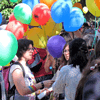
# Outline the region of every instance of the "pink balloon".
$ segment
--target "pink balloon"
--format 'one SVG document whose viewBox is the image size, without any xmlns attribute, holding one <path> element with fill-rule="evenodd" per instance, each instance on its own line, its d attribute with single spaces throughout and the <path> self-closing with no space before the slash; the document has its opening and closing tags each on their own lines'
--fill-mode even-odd
<svg viewBox="0 0 100 100">
<path fill-rule="evenodd" d="M 19 21 L 15 20 L 10 22 L 7 24 L 6 30 L 7 30 L 13 33 L 17 39 L 17 40 L 23 38 L 24 33 L 24 29 L 23 24 L 22 25 Z"/>
</svg>

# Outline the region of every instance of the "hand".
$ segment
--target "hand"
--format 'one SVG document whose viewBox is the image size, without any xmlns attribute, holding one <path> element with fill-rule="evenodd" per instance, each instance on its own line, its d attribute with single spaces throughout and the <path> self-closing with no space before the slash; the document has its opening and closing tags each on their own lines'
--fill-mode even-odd
<svg viewBox="0 0 100 100">
<path fill-rule="evenodd" d="M 47 81 L 43 81 L 45 87 L 49 88 L 54 82 L 53 80 L 45 80 Z"/>
</svg>

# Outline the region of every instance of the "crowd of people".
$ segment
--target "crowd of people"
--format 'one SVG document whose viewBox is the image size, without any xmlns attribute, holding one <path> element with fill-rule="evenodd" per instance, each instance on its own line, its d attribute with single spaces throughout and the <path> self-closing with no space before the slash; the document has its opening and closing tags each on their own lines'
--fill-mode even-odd
<svg viewBox="0 0 100 100">
<path fill-rule="evenodd" d="M 99 34 L 100 36 L 99 28 L 100 28 L 98 24 L 94 22 L 91 23 L 87 22 L 83 24 L 83 25 L 80 29 L 75 32 L 66 32 L 63 28 L 59 35 L 63 37 L 66 41 L 66 43 L 63 49 L 61 57 L 57 59 L 53 58 L 48 51 L 48 49 L 35 48 L 34 45 L 34 41 L 32 41 L 28 39 L 19 39 L 18 42 L 18 48 L 16 56 L 18 57 L 17 62 L 20 64 L 13 64 L 10 69 L 9 73 L 9 77 L 10 89 L 14 86 L 16 87 L 15 90 L 14 95 L 11 96 L 9 100 L 38 100 L 37 94 L 38 95 L 44 91 L 47 91 L 46 96 L 41 99 L 42 100 L 99 100 L 100 98 L 100 69 L 100 45 Z M 49 88 L 51 87 L 53 88 L 52 92 L 47 89 Z M 98 25 L 98 30 L 97 28 Z"/>
</svg>

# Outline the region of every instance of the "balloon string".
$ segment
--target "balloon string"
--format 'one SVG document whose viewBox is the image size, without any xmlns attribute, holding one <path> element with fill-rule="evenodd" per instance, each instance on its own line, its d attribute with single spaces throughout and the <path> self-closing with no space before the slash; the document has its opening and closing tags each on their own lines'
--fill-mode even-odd
<svg viewBox="0 0 100 100">
<path fill-rule="evenodd" d="M 52 31 L 52 35 L 53 37 L 53 32 L 55 28 L 56 24 L 56 22 Z"/>
<path fill-rule="evenodd" d="M 45 45 L 37 33 L 36 33 L 42 44 L 45 46 Z"/>
<path fill-rule="evenodd" d="M 93 46 L 96 44 L 96 34 L 97 32 L 96 32 L 96 12 L 95 12 L 95 37 L 94 37 L 94 40 L 92 44 L 92 49 L 93 49 Z M 91 55 L 92 52 L 92 50 L 91 50 L 90 55 Z M 95 49 L 94 49 L 94 53 L 95 53 Z M 94 47 L 95 48 L 95 47 Z M 96 55 L 95 55 L 96 56 Z"/>
</svg>

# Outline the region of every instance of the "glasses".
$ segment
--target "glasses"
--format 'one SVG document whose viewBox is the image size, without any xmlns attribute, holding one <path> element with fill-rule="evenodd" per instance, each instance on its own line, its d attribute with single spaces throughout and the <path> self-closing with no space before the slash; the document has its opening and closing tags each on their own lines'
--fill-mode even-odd
<svg viewBox="0 0 100 100">
<path fill-rule="evenodd" d="M 32 51 L 33 49 L 33 52 L 35 48 L 28 48 L 28 51 Z"/>
<path fill-rule="evenodd" d="M 69 53 L 69 50 L 64 50 L 63 53 Z"/>
</svg>

